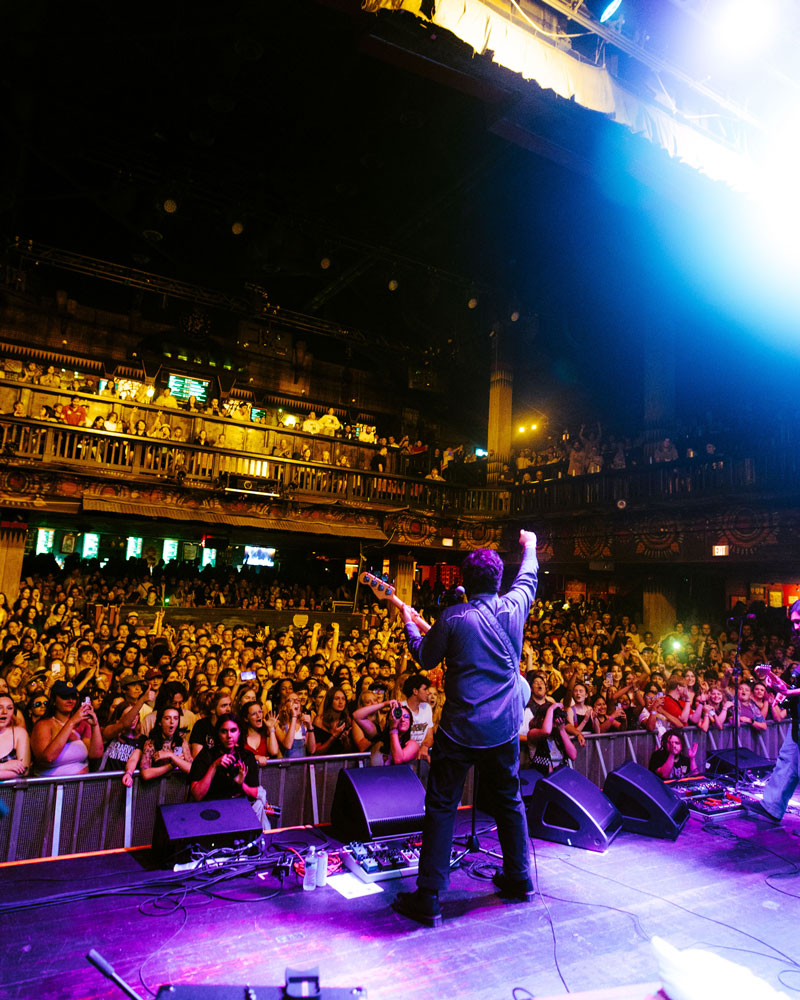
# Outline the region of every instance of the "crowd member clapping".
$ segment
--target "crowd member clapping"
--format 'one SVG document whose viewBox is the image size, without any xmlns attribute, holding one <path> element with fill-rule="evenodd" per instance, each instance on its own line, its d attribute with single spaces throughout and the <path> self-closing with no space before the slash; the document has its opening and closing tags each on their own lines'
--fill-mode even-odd
<svg viewBox="0 0 800 1000">
<path fill-rule="evenodd" d="M 141 738 L 141 746 L 136 748 L 127 761 L 122 779 L 123 783 L 128 787 L 132 786 L 134 770 L 139 767 L 142 777 L 146 780 L 152 780 L 177 771 L 188 774 L 191 768 L 192 757 L 185 730 L 180 728 L 181 713 L 179 708 L 163 705 L 155 714 L 155 723 L 149 736 Z"/>
</svg>

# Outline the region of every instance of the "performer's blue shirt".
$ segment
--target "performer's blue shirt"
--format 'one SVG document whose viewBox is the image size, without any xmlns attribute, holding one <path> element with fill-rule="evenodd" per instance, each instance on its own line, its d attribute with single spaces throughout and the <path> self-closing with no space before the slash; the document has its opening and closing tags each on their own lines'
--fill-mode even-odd
<svg viewBox="0 0 800 1000">
<path fill-rule="evenodd" d="M 452 606 L 444 611 L 424 637 L 413 623 L 406 623 L 406 632 L 411 653 L 423 669 L 431 670 L 446 657 L 447 665 L 444 688 L 446 698 L 440 724 L 441 730 L 456 743 L 475 748 L 487 748 L 502 745 L 518 735 L 527 698 L 523 696 L 520 663 L 524 628 L 536 590 L 538 566 L 535 545 L 526 547 L 518 574 L 510 590 L 503 596 L 493 593 L 473 595 L 468 603 Z M 514 663 L 510 661 L 507 649 L 494 628 L 477 610 L 476 604 L 487 605 L 507 636 L 514 653 Z"/>
</svg>

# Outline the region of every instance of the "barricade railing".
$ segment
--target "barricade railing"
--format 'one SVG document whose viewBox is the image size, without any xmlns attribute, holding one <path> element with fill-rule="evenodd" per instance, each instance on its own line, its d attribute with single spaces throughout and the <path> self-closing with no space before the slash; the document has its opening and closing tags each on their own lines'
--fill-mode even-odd
<svg viewBox="0 0 800 1000">
<path fill-rule="evenodd" d="M 131 787 L 122 784 L 122 770 L 72 776 L 24 778 L 0 782 L 0 802 L 8 812 L 0 821 L 0 861 L 13 861 L 150 844 L 157 807 L 187 801 L 188 785 L 184 776 L 173 776 L 145 782 L 136 771 Z M 328 821 L 338 773 L 344 768 L 364 766 L 369 760 L 368 753 L 272 760 L 259 769 L 259 780 L 275 813 L 271 816 L 272 826 L 314 825 Z"/>
<path fill-rule="evenodd" d="M 157 807 L 187 801 L 188 787 L 185 777 L 173 776 L 146 782 L 136 772 L 131 788 L 122 784 L 122 771 L 72 776 L 15 779 L 0 782 L 0 803 L 8 812 L 0 821 L 0 861 L 14 861 L 150 844 Z M 274 760 L 259 769 L 259 781 L 276 813 L 272 817 L 273 826 L 315 825 L 329 821 L 336 781 L 341 768 L 366 766 L 369 753 Z M 587 736 L 573 766 L 601 788 L 608 773 L 631 759 L 646 766 L 656 746 L 655 734 L 640 730 L 611 734 Z M 740 731 L 740 746 L 774 760 L 791 725 L 787 722 L 769 725 L 765 732 Z M 706 760 L 713 752 L 733 746 L 733 730 L 703 732 L 690 727 L 681 731 L 687 743 L 698 743 L 697 764 L 703 774 Z M 471 802 L 473 784 L 469 779 L 462 801 Z M 425 783 L 427 764 L 419 764 L 420 779 Z"/>
<path fill-rule="evenodd" d="M 573 767 L 601 788 L 608 773 L 632 759 L 646 767 L 657 745 L 655 733 L 643 730 L 633 730 L 599 735 L 587 734 L 585 746 L 576 748 L 578 752 Z M 705 772 L 706 760 L 716 751 L 731 748 L 734 744 L 734 731 L 730 728 L 705 732 L 694 727 L 686 727 L 680 731 L 686 745 L 695 743 L 698 749 L 696 758 L 697 766 L 701 774 Z M 739 729 L 739 745 L 766 758 L 775 759 L 791 724 L 786 721 L 778 724 L 769 723 L 766 731 L 747 730 Z"/>
</svg>

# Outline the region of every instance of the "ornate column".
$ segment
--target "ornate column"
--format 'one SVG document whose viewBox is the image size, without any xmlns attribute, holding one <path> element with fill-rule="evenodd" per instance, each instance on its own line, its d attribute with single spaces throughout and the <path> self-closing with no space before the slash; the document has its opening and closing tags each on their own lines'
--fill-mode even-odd
<svg viewBox="0 0 800 1000">
<path fill-rule="evenodd" d="M 487 445 L 489 454 L 488 473 L 488 483 L 496 482 L 505 463 L 510 460 L 512 432 L 512 397 L 513 375 L 511 367 L 495 356 L 490 376 L 490 391 Z"/>
<path fill-rule="evenodd" d="M 651 581 L 645 582 L 643 594 L 643 623 L 642 632 L 651 630 L 656 638 L 673 629 L 676 618 L 676 586 L 670 581 Z"/>
<path fill-rule="evenodd" d="M 0 521 L 0 592 L 4 592 L 9 601 L 13 603 L 19 594 L 22 566 L 28 529 L 27 523 L 7 521 Z"/>
</svg>

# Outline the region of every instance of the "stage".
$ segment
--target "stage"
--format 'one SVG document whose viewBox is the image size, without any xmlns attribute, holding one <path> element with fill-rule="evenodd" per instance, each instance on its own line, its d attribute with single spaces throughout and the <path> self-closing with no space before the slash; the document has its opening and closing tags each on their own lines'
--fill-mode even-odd
<svg viewBox="0 0 800 1000">
<path fill-rule="evenodd" d="M 413 886 L 413 879 L 381 882 L 381 891 L 348 901 L 331 886 L 305 893 L 293 872 L 280 889 L 270 870 L 262 880 L 253 873 L 211 883 L 217 873 L 204 875 L 203 893 L 141 884 L 143 880 L 183 877 L 153 867 L 148 849 L 4 866 L 0 872 L 2 891 L 0 996 L 8 1000 L 80 1000 L 124 996 L 84 960 L 85 953 L 94 948 L 145 998 L 165 983 L 283 985 L 285 967 L 319 964 L 323 987 L 366 987 L 370 1000 L 422 1000 L 427 997 L 496 1000 L 554 995 L 593 990 L 601 997 L 616 986 L 658 983 L 658 967 L 648 939 L 657 934 L 677 947 L 701 946 L 747 967 L 789 995 L 800 989 L 797 931 L 800 916 L 800 816 L 794 811 L 780 827 L 741 816 L 714 823 L 691 818 L 674 844 L 622 832 L 604 854 L 533 840 L 540 893 L 532 904 L 503 904 L 479 875 L 496 862 L 480 854 L 467 855 L 443 899 L 444 925 L 427 930 L 394 913 L 388 906 L 397 891 Z M 283 830 L 270 835 L 272 855 L 287 844 L 297 849 L 326 839 L 325 828 Z M 116 891 L 89 899 L 52 899 L 89 889 Z M 469 830 L 469 809 L 459 812 L 459 832 Z M 482 847 L 497 849 L 493 834 L 481 834 Z M 8 906 L 22 902 L 35 905 L 11 912 Z M 628 996 L 646 997 L 648 990 L 638 987 Z M 480 816 L 479 831 L 490 821 Z"/>
</svg>

